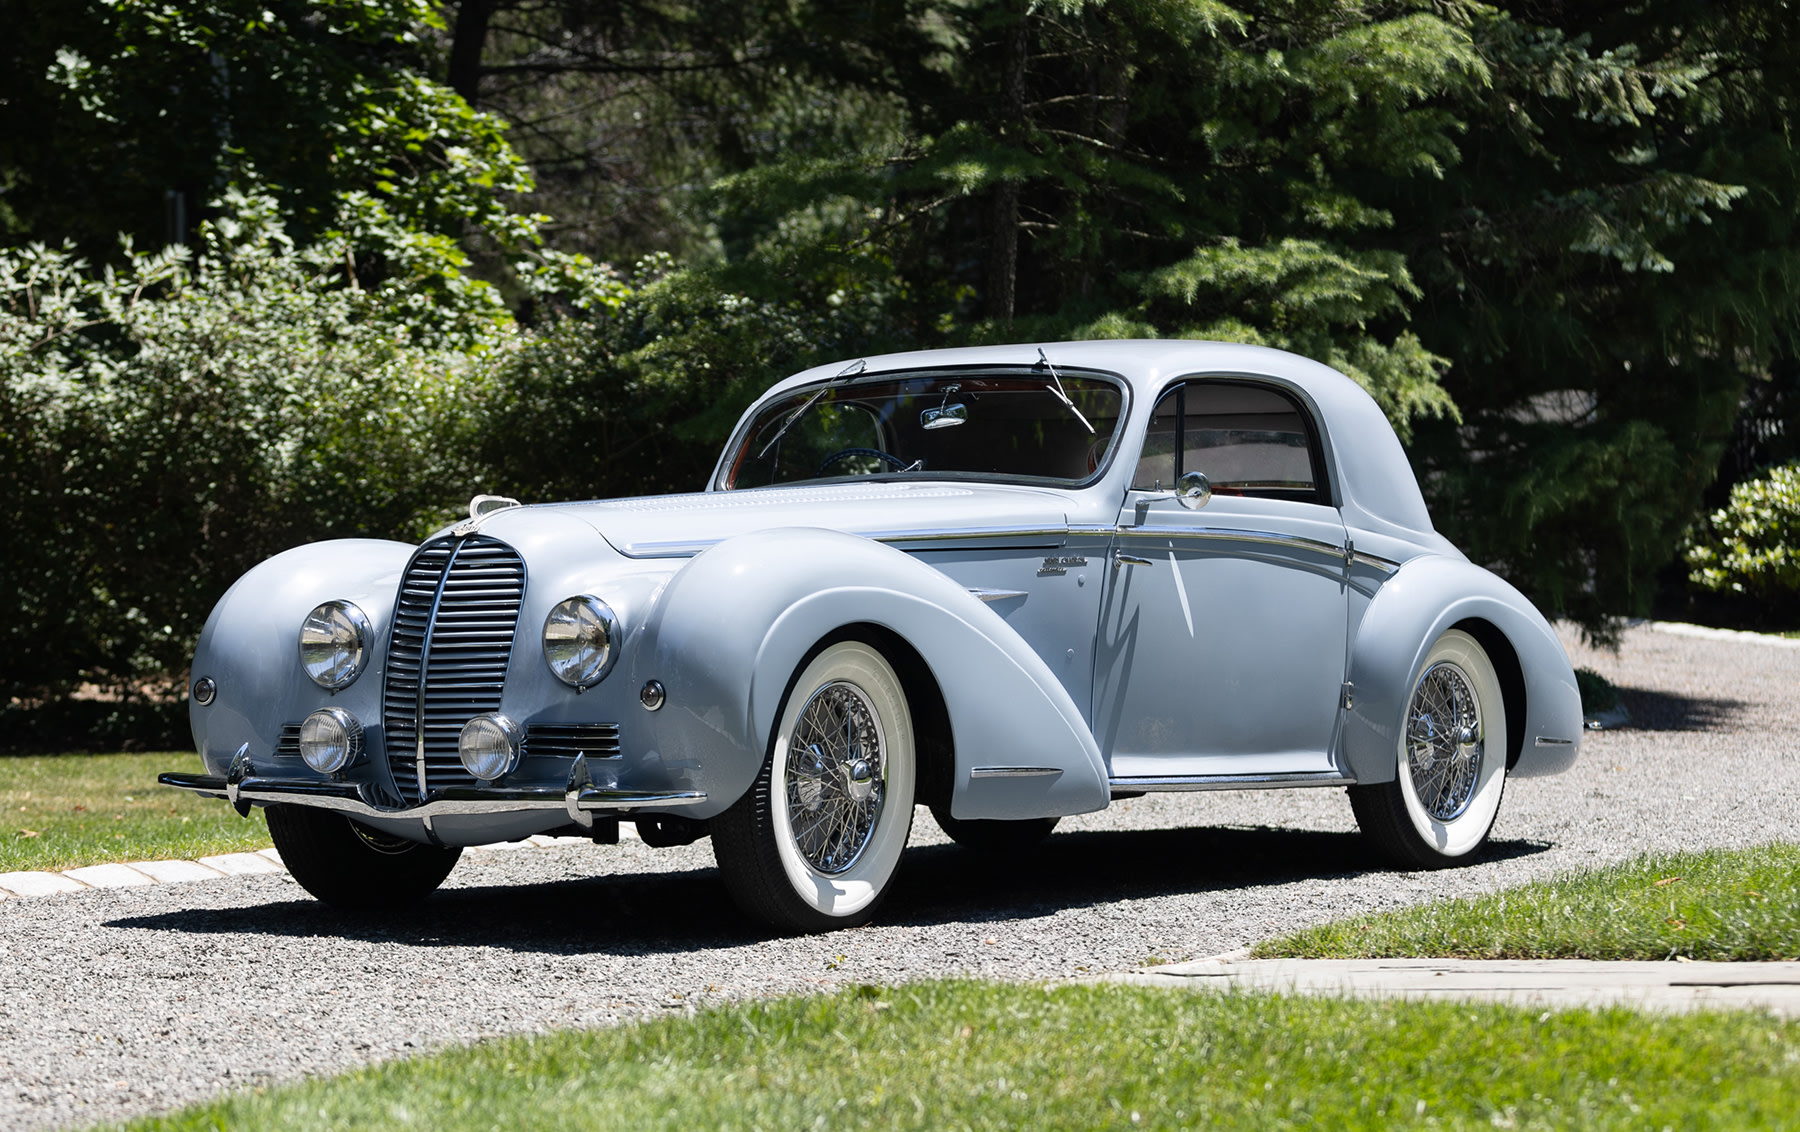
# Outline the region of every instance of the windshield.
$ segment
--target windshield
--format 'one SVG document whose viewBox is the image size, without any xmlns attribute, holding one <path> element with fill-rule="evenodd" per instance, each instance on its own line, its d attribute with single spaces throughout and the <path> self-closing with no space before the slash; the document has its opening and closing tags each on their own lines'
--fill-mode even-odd
<svg viewBox="0 0 1800 1132">
<path fill-rule="evenodd" d="M 908 476 L 1012 479 L 1071 485 L 1089 480 L 1104 464 L 1112 446 L 1124 398 L 1116 380 L 1081 374 L 1060 373 L 1060 389 L 1048 373 L 1018 371 L 909 375 L 801 388 L 761 408 L 726 468 L 724 489 L 871 476 Z"/>
</svg>

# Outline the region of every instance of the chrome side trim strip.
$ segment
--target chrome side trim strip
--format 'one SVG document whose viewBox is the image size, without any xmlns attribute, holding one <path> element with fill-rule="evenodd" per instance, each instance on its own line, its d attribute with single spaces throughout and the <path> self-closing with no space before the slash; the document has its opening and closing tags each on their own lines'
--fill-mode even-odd
<svg viewBox="0 0 1800 1132">
<path fill-rule="evenodd" d="M 1573 746 L 1574 739 L 1537 736 L 1535 740 L 1535 746 L 1539 748 Z"/>
<path fill-rule="evenodd" d="M 1059 777 L 1063 772 L 1061 768 L 1047 767 L 1012 766 L 986 766 L 971 768 L 970 775 L 972 780 L 989 779 Z"/>
<path fill-rule="evenodd" d="M 1115 791 L 1165 792 L 1327 786 L 1346 786 L 1355 784 L 1355 778 L 1335 773 L 1294 772 L 1290 773 L 1109 778 L 1109 787 Z"/>
<path fill-rule="evenodd" d="M 973 528 L 951 528 L 846 532 L 883 543 L 944 542 L 971 540 L 1029 540 L 1030 546 L 1059 546 L 1071 534 L 1111 534 L 1114 528 L 1107 526 L 1088 528 L 1024 529 L 1005 527 Z M 695 555 L 717 544 L 718 539 L 633 542 L 619 546 L 620 552 L 635 558 L 678 557 Z"/>
<path fill-rule="evenodd" d="M 230 785 L 225 777 L 168 772 L 159 776 L 159 784 L 207 796 L 228 797 L 236 803 L 299 804 L 370 818 L 429 818 L 448 815 L 488 814 L 538 810 L 566 810 L 570 801 L 563 787 L 472 788 L 447 786 L 421 805 L 390 807 L 370 803 L 356 784 L 323 781 L 246 778 Z M 688 806 L 704 803 L 708 796 L 702 791 L 635 791 L 598 788 L 588 785 L 576 789 L 572 803 L 579 811 L 630 811 Z"/>
<path fill-rule="evenodd" d="M 1363 565 L 1391 574 L 1398 571 L 1400 564 L 1396 562 L 1358 550 L 1353 553 L 1353 562 Z"/>
<path fill-rule="evenodd" d="M 1024 598 L 1029 596 L 1029 591 L 992 589 L 981 587 L 969 587 L 968 592 L 984 603 L 992 603 L 1017 598 Z"/>
<path fill-rule="evenodd" d="M 618 548 L 622 554 L 635 558 L 678 557 L 692 557 L 718 544 L 719 539 L 677 540 L 620 544 Z"/>
<path fill-rule="evenodd" d="M 1055 540 L 1057 545 L 1071 533 L 1068 527 L 1049 529 L 1027 529 L 1003 527 L 945 528 L 861 532 L 864 537 L 881 542 L 948 541 L 984 539 Z M 1034 542 L 1033 545 L 1053 545 L 1047 542 Z"/>
<path fill-rule="evenodd" d="M 1340 559 L 1344 557 L 1344 546 L 1312 538 L 1264 531 L 1228 528 L 1149 526 L 1121 526 L 1116 531 L 1122 537 L 1178 538 L 1271 545 L 1317 553 Z"/>
</svg>

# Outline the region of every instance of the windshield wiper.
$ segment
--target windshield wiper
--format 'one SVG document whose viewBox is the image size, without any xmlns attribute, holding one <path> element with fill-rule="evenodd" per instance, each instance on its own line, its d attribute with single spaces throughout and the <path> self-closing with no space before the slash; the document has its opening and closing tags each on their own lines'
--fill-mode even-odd
<svg viewBox="0 0 1800 1132">
<path fill-rule="evenodd" d="M 761 461 L 801 417 L 829 390 L 841 382 L 862 372 L 866 367 L 866 360 L 858 359 L 828 381 L 785 419 L 775 434 L 758 454 L 756 458 Z"/>
<path fill-rule="evenodd" d="M 1056 370 L 1041 347 L 1039 351 L 1040 361 L 1048 370 L 1053 382 L 1053 393 L 1075 416 L 1092 435 L 1098 433 L 1095 428 L 1074 404 L 1065 391 Z"/>
</svg>

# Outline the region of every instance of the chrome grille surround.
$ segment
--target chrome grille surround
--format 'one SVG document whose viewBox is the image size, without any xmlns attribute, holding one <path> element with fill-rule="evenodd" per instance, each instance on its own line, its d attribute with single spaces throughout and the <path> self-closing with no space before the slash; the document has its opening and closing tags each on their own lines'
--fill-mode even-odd
<svg viewBox="0 0 1800 1132">
<path fill-rule="evenodd" d="M 387 652 L 383 715 L 387 760 L 396 787 L 405 803 L 421 803 L 437 788 L 481 785 L 462 766 L 457 749 L 460 730 L 474 715 L 498 711 L 527 577 L 522 559 L 513 548 L 489 536 L 435 538 L 421 546 L 403 573 Z"/>
</svg>

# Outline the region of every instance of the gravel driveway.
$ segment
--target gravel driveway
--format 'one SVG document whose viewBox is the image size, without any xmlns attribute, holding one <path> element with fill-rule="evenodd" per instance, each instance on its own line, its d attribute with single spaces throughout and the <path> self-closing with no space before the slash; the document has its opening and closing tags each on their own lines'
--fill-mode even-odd
<svg viewBox="0 0 1800 1132">
<path fill-rule="evenodd" d="M 1632 629 L 1617 656 L 1570 645 L 1576 664 L 1596 668 L 1623 688 L 1634 725 L 1589 736 L 1574 772 L 1510 784 L 1489 853 L 1471 867 L 1428 875 L 1384 872 L 1363 848 L 1341 790 L 1154 795 L 1069 821 L 1027 861 L 991 866 L 947 843 L 922 810 L 898 884 L 875 926 L 807 939 L 768 938 L 736 915 L 712 868 L 709 845 L 657 851 L 636 843 L 467 855 L 443 890 L 419 908 L 375 924 L 328 912 L 283 875 L 0 902 L 0 1129 L 45 1129 L 123 1118 L 242 1088 L 502 1033 L 605 1024 L 725 999 L 957 973 L 1014 979 L 1075 976 L 1221 952 L 1324 919 L 1503 886 L 1648 850 L 1748 844 L 1800 836 L 1800 651 Z"/>
</svg>

